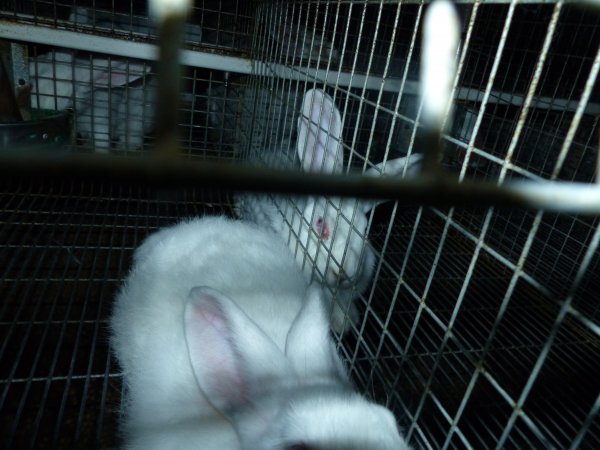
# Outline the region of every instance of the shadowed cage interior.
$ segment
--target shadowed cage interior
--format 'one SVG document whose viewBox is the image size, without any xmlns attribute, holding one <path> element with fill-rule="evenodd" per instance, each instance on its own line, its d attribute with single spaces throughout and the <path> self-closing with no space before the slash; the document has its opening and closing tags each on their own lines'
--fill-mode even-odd
<svg viewBox="0 0 600 450">
<path fill-rule="evenodd" d="M 485 206 L 463 208 L 409 206 L 400 202 L 387 202 L 370 214 L 369 240 L 376 254 L 375 278 L 358 300 L 359 319 L 344 336 L 334 336 L 358 390 L 389 407 L 414 448 L 600 448 L 600 222 L 598 217 Z M 109 350 L 107 323 L 115 294 L 130 266 L 133 251 L 150 232 L 193 215 L 234 214 L 231 191 L 223 189 L 155 188 L 108 178 L 85 181 L 50 178 L 32 180 L 15 175 L 0 181 L 0 434 L 3 448 L 116 448 L 122 399 L 121 373 Z M 184 37 L 190 63 L 183 68 L 179 136 L 183 159 L 237 162 L 261 156 L 266 148 L 294 154 L 297 118 L 305 90 L 318 86 L 329 92 L 342 115 L 346 170 L 360 172 L 382 161 L 418 151 L 420 100 L 417 97 L 422 16 L 428 7 L 417 2 L 195 2 Z M 512 179 L 595 182 L 599 143 L 600 91 L 596 75 L 600 66 L 600 9 L 587 3 L 458 2 L 463 29 L 453 113 L 445 132 L 442 168 L 455 179 L 475 179 L 502 183 Z M 85 103 L 76 88 L 64 99 L 73 107 L 73 139 L 67 150 L 74 153 L 107 152 L 124 158 L 152 151 L 154 115 L 148 114 L 156 104 L 149 82 L 155 73 L 142 48 L 124 44 L 156 43 L 156 32 L 148 20 L 144 2 L 26 1 L 0 3 L 0 39 L 23 40 L 23 33 L 48 32 L 44 43 L 19 41 L 27 46 L 30 60 L 65 51 L 74 56 L 67 64 L 71 78 L 51 69 L 55 82 L 73 83 L 73 73 L 89 73 L 99 59 L 143 68 L 143 74 L 130 84 L 103 86 L 83 75 L 74 76 L 89 94 Z M 43 66 L 30 64 L 30 82 L 43 79 Z M 206 67 L 204 55 L 230 57 Z M 69 32 L 77 32 L 83 37 L 75 53 Z M 97 37 L 110 38 L 110 48 L 97 47 Z M 62 60 L 54 55 L 49 67 L 56 67 Z M 92 117 L 90 131 L 82 117 Z"/>
</svg>

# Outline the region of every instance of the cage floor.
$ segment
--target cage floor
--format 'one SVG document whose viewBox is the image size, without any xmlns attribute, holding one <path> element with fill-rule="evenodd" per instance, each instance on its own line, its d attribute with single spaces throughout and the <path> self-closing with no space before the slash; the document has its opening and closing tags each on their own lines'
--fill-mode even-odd
<svg viewBox="0 0 600 450">
<path fill-rule="evenodd" d="M 116 446 L 121 386 L 118 368 L 109 353 L 107 319 L 115 292 L 130 266 L 132 252 L 145 236 L 157 228 L 176 222 L 179 218 L 207 214 L 230 213 L 228 197 L 190 191 L 176 193 L 130 186 L 87 183 L 71 184 L 65 182 L 30 186 L 15 184 L 2 186 L 0 197 L 0 290 L 2 294 L 0 313 L 1 363 L 0 432 L 3 448 L 108 448 Z"/>
<path fill-rule="evenodd" d="M 548 296 L 521 278 L 510 288 L 514 272 L 484 249 L 473 264 L 476 244 L 450 226 L 444 239 L 444 222 L 430 210 L 424 209 L 419 219 L 416 208 L 403 211 L 395 219 L 393 239 L 386 240 L 386 233 L 371 233 L 373 245 L 384 255 L 373 299 L 368 303 L 362 336 L 364 340 L 352 356 L 359 364 L 354 373 L 374 396 L 395 406 L 398 417 L 412 433 L 411 442 L 426 448 L 495 448 L 510 420 L 516 421 L 504 444 L 507 448 L 568 448 L 581 437 L 579 448 L 600 448 L 600 417 L 593 412 L 600 395 L 600 340 L 597 334 L 571 316 L 559 317 L 563 297 Z M 600 291 L 600 278 L 594 268 L 600 258 L 597 253 L 586 278 L 585 288 L 577 291 L 572 304 L 589 304 L 589 296 Z M 529 382 L 533 383 L 522 409 L 515 413 L 515 404 Z M 407 252 L 415 226 L 417 232 L 407 257 Z"/>
<path fill-rule="evenodd" d="M 581 430 L 599 393 L 600 345 L 598 338 L 573 320 L 563 320 L 543 365 L 534 373 L 534 366 L 556 321 L 558 306 L 525 283 L 517 283 L 501 319 L 498 313 L 512 273 L 487 254 L 480 255 L 449 334 L 453 313 L 475 246 L 458 233 L 450 230 L 436 261 L 444 223 L 432 213 L 423 213 L 413 247 L 407 252 L 417 215 L 416 208 L 398 214 L 388 235 L 386 223 L 373 226 L 373 245 L 383 256 L 376 283 L 360 306 L 364 319 L 343 339 L 341 350 L 348 361 L 357 386 L 394 410 L 416 448 L 441 448 L 448 437 L 448 448 L 494 448 L 514 410 L 508 399 L 518 398 L 531 374 L 535 374 L 533 387 L 505 444 L 512 448 L 567 447 Z M 232 214 L 230 198 L 225 194 L 189 190 L 176 192 L 115 183 L 41 182 L 34 184 L 3 181 L 0 192 L 0 289 L 3 298 L 0 307 L 0 374 L 1 378 L 0 427 L 3 448 L 116 448 L 122 382 L 108 345 L 107 320 L 116 290 L 130 267 L 132 251 L 151 231 L 190 216 L 210 214 Z M 580 448 L 599 448 L 600 428 L 597 416 L 591 418 Z M 427 301 L 419 300 L 427 287 Z"/>
</svg>

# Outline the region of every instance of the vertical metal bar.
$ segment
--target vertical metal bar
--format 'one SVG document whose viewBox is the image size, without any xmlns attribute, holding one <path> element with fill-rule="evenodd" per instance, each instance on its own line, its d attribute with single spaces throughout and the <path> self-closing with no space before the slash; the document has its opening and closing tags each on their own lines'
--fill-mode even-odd
<svg viewBox="0 0 600 450">
<path fill-rule="evenodd" d="M 361 90 L 356 117 L 357 124 L 360 124 L 365 99 L 366 89 L 366 80 L 368 79 L 373 61 L 374 55 L 374 51 L 379 31 L 383 6 L 383 2 L 379 4 L 375 29 L 373 33 L 373 42 L 371 47 L 369 50 L 369 57 L 366 70 L 366 76 Z M 357 143 L 359 130 L 358 126 L 355 126 L 350 148 L 353 151 L 349 151 L 348 160 L 346 163 L 348 168 L 351 166 L 354 155 L 354 151 L 357 147 Z M 347 117 L 346 113 L 348 105 L 348 98 L 347 96 L 343 117 Z M 364 16 L 366 12 L 366 4 L 363 9 L 363 19 L 361 22 L 361 29 L 364 22 Z M 374 127 L 377 116 L 377 110 L 375 110 L 375 115 L 372 126 Z M 378 97 L 381 98 L 381 89 L 379 89 Z M 355 62 L 358 55 L 358 52 L 355 52 Z M 352 68 L 353 72 L 356 66 L 354 62 Z M 368 153 L 365 157 L 365 163 L 368 158 Z M 399 15 L 399 10 L 397 10 L 396 17 Z M 381 83 L 385 83 L 385 79 Z"/>
<path fill-rule="evenodd" d="M 380 105 L 384 90 L 384 86 L 392 57 L 392 52 L 396 39 L 396 35 L 402 4 L 398 3 L 394 19 L 392 33 L 386 59 L 384 70 L 382 76 L 382 85 L 379 90 L 371 126 L 369 137 L 369 142 L 372 142 L 380 109 Z M 384 165 L 382 168 L 382 174 L 384 171 L 385 163 L 389 157 L 389 150 L 396 118 L 396 115 L 392 115 L 392 122 L 384 157 Z M 404 75 L 405 80 L 412 55 L 410 50 L 409 55 L 405 64 Z M 363 165 L 363 173 L 365 172 L 370 155 L 369 156 L 370 147 L 368 147 Z M 396 112 L 398 111 L 399 103 L 404 93 L 402 89 L 398 94 L 396 105 Z M 375 45 L 378 28 L 376 28 L 375 33 L 373 47 Z M 380 5 L 380 13 L 377 20 L 381 17 L 383 7 Z M 413 33 L 413 44 L 418 33 Z M 417 19 L 415 27 L 420 21 Z M 363 96 L 367 90 L 363 89 Z M 370 59 L 368 68 L 372 62 Z M 374 53 L 372 51 L 371 59 Z"/>
<path fill-rule="evenodd" d="M 440 349 L 445 348 L 450 337 L 449 331 L 452 329 L 461 307 L 467 287 L 471 278 L 484 240 L 480 238 L 477 241 L 475 249 L 465 277 L 465 280 L 462 286 L 456 303 L 448 324 L 448 328 L 444 334 L 443 340 Z M 472 8 L 468 25 L 467 31 L 462 50 L 459 60 L 453 86 L 452 87 L 451 98 L 454 97 L 463 68 L 471 39 L 474 26 L 479 6 L 479 2 L 475 2 Z M 447 448 L 450 444 L 453 435 L 461 432 L 457 425 L 457 419 L 450 420 L 450 428 L 442 448 Z M 447 114 L 442 125 L 442 129 L 446 127 Z M 470 140 L 474 144 L 474 136 Z M 447 219 L 450 219 L 452 211 Z"/>
<path fill-rule="evenodd" d="M 530 87 L 528 99 L 530 103 L 532 97 L 537 80 L 541 72 L 541 68 L 546 54 L 548 50 L 550 41 L 552 37 L 555 24 L 558 17 L 558 12 L 560 10 L 560 6 L 557 5 L 558 11 L 555 11 L 554 19 L 551 23 L 544 48 L 537 67 L 536 74 L 534 81 Z M 458 411 L 454 422 L 452 427 L 455 427 L 466 405 L 464 401 Z M 511 143 L 511 147 L 507 156 L 507 160 L 509 158 L 516 145 L 516 138 L 518 137 L 518 133 L 516 133 Z M 475 382 L 475 377 L 471 382 L 467 394 L 464 398 L 464 400 L 469 397 Z M 532 237 L 535 229 L 537 229 L 536 224 L 539 225 L 539 220 L 541 217 L 539 214 L 534 223 L 534 227 L 532 227 L 532 234 L 530 234 L 530 238 Z M 456 428 L 453 428 L 445 443 L 445 448 L 449 445 L 452 432 Z M 501 177 L 502 179 L 506 171 L 506 165 L 505 163 Z M 478 245 L 476 252 L 477 254 L 481 247 Z M 526 111 L 528 106 L 526 103 L 525 110 Z M 500 442 L 499 447 L 503 446 Z M 469 274 L 466 279 L 470 278 Z M 467 166 L 463 165 L 463 169 Z M 488 222 L 486 219 L 486 225 Z M 465 287 L 463 284 L 463 289 Z M 521 124 L 523 123 L 521 120 Z M 462 291 L 461 294 L 462 297 Z"/>
<path fill-rule="evenodd" d="M 534 76 L 528 90 L 528 94 L 516 129 L 510 144 L 505 161 L 510 160 L 513 153 L 535 91 L 542 69 L 554 32 L 562 4 L 558 3 L 555 7 L 552 19 L 549 25 L 548 30 L 542 51 L 538 60 Z M 502 318 L 510 300 L 512 293 L 523 267 L 523 263 L 528 253 L 542 218 L 542 213 L 538 213 L 535 218 L 528 237 L 517 266 L 518 270 L 514 273 L 499 312 L 493 328 L 487 340 L 481 356 L 482 360 L 487 354 L 499 323 Z M 513 424 L 509 423 L 498 444 L 498 448 L 502 447 L 503 442 Z M 499 182 L 502 182 L 506 174 L 507 168 L 506 163 L 504 163 L 499 177 Z M 491 217 L 491 209 L 486 218 L 484 227 L 486 231 Z M 463 405 L 466 405 L 466 395 L 464 401 L 461 405 L 460 414 L 464 410 Z M 479 124 L 483 109 L 483 104 L 478 119 Z M 460 416 L 457 412 L 456 424 Z M 474 378 L 478 375 L 478 371 L 475 371 Z M 513 2 L 510 7 L 515 7 Z M 462 176 L 465 171 L 461 171 Z"/>
<path fill-rule="evenodd" d="M 436 0 L 429 5 L 423 22 L 422 37 L 420 82 L 419 86 L 420 96 L 423 106 L 423 133 L 422 137 L 424 154 L 423 163 L 423 170 L 427 172 L 439 172 L 439 162 L 441 158 L 442 148 L 441 138 L 443 129 L 451 110 L 451 95 L 456 81 L 456 59 L 459 41 L 459 20 L 458 15 L 452 3 L 446 0 Z"/>
<path fill-rule="evenodd" d="M 535 71 L 532 77 L 522 109 L 517 124 L 515 131 L 512 138 L 505 158 L 503 164 L 499 178 L 499 182 L 503 181 L 508 170 L 507 162 L 511 160 L 526 120 L 528 116 L 535 92 L 536 91 L 543 68 L 554 34 L 563 3 L 563 1 L 558 1 L 555 6 L 550 23 L 548 27 L 545 40 L 536 65 Z"/>
<path fill-rule="evenodd" d="M 408 71 L 411 63 L 418 35 L 418 30 L 421 23 L 421 18 L 423 11 L 422 5 L 418 8 L 408 53 L 400 85 L 399 94 L 397 98 L 392 117 L 392 121 L 391 128 L 394 129 L 399 112 L 400 104 L 405 91 L 406 83 L 408 75 Z M 416 119 L 411 136 L 411 143 L 408 150 L 413 147 L 414 142 L 422 109 L 423 104 L 422 99 L 419 102 L 419 106 Z M 393 137 L 393 133 L 390 132 L 386 146 L 386 151 L 384 161 L 386 161 L 389 157 L 388 150 L 391 144 Z"/>
<path fill-rule="evenodd" d="M 157 71 L 159 82 L 157 100 L 157 110 L 156 125 L 157 145 L 167 154 L 177 152 L 178 146 L 177 132 L 179 97 L 181 78 L 181 71 L 179 55 L 184 33 L 185 19 L 191 7 L 191 2 L 187 0 L 175 1 L 152 0 L 149 5 L 151 13 L 158 22 L 159 26 L 159 58 Z"/>
<path fill-rule="evenodd" d="M 401 85 L 395 106 L 394 113 L 392 117 L 392 129 L 394 127 L 408 74 L 408 70 L 412 57 L 418 33 L 417 32 L 421 19 L 423 8 L 422 3 L 418 9 L 408 54 L 402 78 Z M 394 309 L 398 290 L 411 252 L 423 212 L 423 208 L 419 208 L 410 239 L 398 279 L 398 282 L 390 310 L 386 318 L 386 329 L 390 322 L 392 312 Z M 406 351 L 410 346 L 415 335 L 416 330 L 422 311 L 420 306 L 408 339 L 400 363 L 401 367 L 405 361 Z M 390 132 L 386 146 L 386 153 L 384 157 L 384 164 L 387 159 L 392 137 Z M 389 239 L 391 228 L 391 220 L 386 237 L 386 244 Z M 415 124 L 411 138 L 413 141 L 418 126 Z M 410 439 L 410 433 L 415 428 L 411 425 L 407 438 Z M 422 101 L 417 115 L 417 122 L 421 112 Z M 379 262 L 376 275 L 377 276 L 381 262 Z M 412 425 L 416 424 L 416 419 L 413 418 Z M 371 292 L 371 299 L 374 293 L 374 287 Z M 397 203 L 394 208 L 394 214 L 397 207 Z M 370 219 L 371 221 L 373 216 L 371 213 Z M 392 384 L 396 385 L 397 380 Z M 367 166 L 363 166 L 364 171 Z M 361 328 L 361 335 L 363 330 Z"/>
<path fill-rule="evenodd" d="M 488 100 L 501 59 L 516 5 L 516 0 L 512 0 L 505 21 L 500 40 L 491 70 L 483 99 L 473 132 L 473 137 L 467 151 L 461 172 L 458 179 L 463 181 L 466 171 L 467 164 L 473 147 L 474 140 L 482 120 L 484 111 Z M 441 249 L 444 244 L 446 234 L 455 209 L 451 208 L 448 215 L 438 249 Z M 492 214 L 492 208 L 488 212 L 480 233 L 479 241 L 483 241 L 487 231 Z M 455 424 L 459 419 L 462 412 L 472 391 L 472 388 L 465 393 L 455 419 Z M 423 395 L 415 413 L 417 419 L 423 409 L 425 398 Z M 440 356 L 436 360 L 431 376 L 430 376 L 425 387 L 429 387 L 433 379 L 433 374 L 440 361 Z M 475 18 L 478 8 L 474 8 L 472 12 L 470 24 L 474 23 Z M 477 248 L 471 263 L 473 267 L 477 260 L 479 254 Z M 407 436 L 410 440 L 410 435 L 415 430 L 412 424 L 408 431 Z M 471 384 L 474 387 L 478 372 L 474 372 L 474 378 Z M 457 311 L 461 303 L 458 303 L 454 310 Z M 468 284 L 470 278 L 466 278 L 464 283 Z M 447 443 L 451 440 L 448 438 Z"/>
</svg>

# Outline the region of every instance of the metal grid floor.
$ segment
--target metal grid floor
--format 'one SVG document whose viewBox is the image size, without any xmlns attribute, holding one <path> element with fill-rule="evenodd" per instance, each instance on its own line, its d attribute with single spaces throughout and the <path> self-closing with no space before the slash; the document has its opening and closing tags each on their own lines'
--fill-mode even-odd
<svg viewBox="0 0 600 450">
<path fill-rule="evenodd" d="M 507 448 L 568 448 L 577 441 L 580 448 L 596 448 L 600 440 L 600 419 L 596 413 L 600 390 L 600 341 L 588 322 L 581 322 L 577 315 L 561 317 L 562 291 L 543 292 L 527 280 L 518 280 L 507 304 L 502 305 L 515 271 L 502 264 L 496 256 L 483 251 L 474 267 L 470 264 L 477 244 L 450 226 L 446 238 L 442 239 L 445 224 L 438 211 L 414 208 L 400 212 L 393 225 L 393 238 L 386 241 L 383 227 L 371 234 L 374 247 L 383 251 L 376 284 L 366 308 L 366 317 L 359 339 L 352 345 L 345 344 L 349 360 L 355 360 L 353 374 L 364 390 L 392 406 L 414 446 L 422 448 L 495 448 L 515 411 L 515 403 L 531 380 L 534 384 L 504 444 Z M 573 301 L 573 305 L 596 305 L 600 284 L 597 268 L 600 264 L 600 253 L 596 252 L 594 259 Z M 553 260 L 555 273 L 563 273 L 565 284 L 570 272 L 565 268 L 574 263 L 566 250 L 578 247 L 568 244 L 562 247 L 568 257 Z M 471 276 L 457 311 L 457 303 L 469 271 Z M 542 366 L 536 369 L 538 358 L 548 352 Z M 411 248 L 411 238 L 418 222 L 418 226 Z M 547 341 L 556 332 L 553 343 Z"/>
<path fill-rule="evenodd" d="M 117 366 L 109 354 L 107 321 L 118 286 L 130 267 L 133 249 L 154 229 L 173 223 L 183 217 L 231 212 L 226 196 L 189 191 L 175 194 L 168 191 L 152 191 L 137 186 L 100 183 L 64 183 L 27 185 L 18 183 L 2 183 L 0 190 L 0 290 L 3 294 L 0 309 L 0 377 L 1 381 L 0 414 L 1 448 L 110 448 L 117 444 L 121 380 Z"/>
<path fill-rule="evenodd" d="M 4 448 L 105 448 L 116 447 L 121 391 L 119 370 L 109 354 L 106 322 L 117 287 L 130 267 L 132 251 L 153 230 L 193 215 L 232 213 L 228 195 L 190 190 L 180 192 L 153 190 L 139 186 L 95 182 L 81 183 L 36 183 L 4 182 L 0 190 L 0 284 L 3 298 L 0 310 L 1 353 L 0 433 Z M 540 353 L 546 348 L 548 334 L 556 322 L 559 306 L 525 282 L 518 282 L 501 322 L 495 323 L 512 272 L 493 257 L 481 255 L 448 338 L 448 326 L 476 244 L 450 227 L 440 257 L 435 261 L 445 223 L 433 210 L 410 208 L 397 214 L 390 234 L 385 229 L 390 225 L 376 220 L 371 235 L 374 248 L 381 256 L 374 284 L 360 304 L 364 319 L 339 343 L 358 387 L 394 410 L 416 448 L 442 447 L 447 439 L 449 448 L 494 448 L 514 409 L 510 399 L 518 398 Z M 600 368 L 600 343 L 596 335 L 569 316 L 560 323 L 556 339 L 505 445 L 524 448 L 567 447 L 581 432 L 583 423 L 588 420 L 579 448 L 593 448 L 600 440 L 600 420 L 590 412 L 597 397 Z M 600 280 L 592 275 L 581 295 L 600 291 Z M 424 303 L 420 296 L 427 285 L 429 292 Z M 417 216 L 420 224 L 411 245 Z M 485 345 L 493 329 L 495 334 L 491 344 Z M 437 268 L 434 277 L 430 275 L 434 262 Z"/>
</svg>

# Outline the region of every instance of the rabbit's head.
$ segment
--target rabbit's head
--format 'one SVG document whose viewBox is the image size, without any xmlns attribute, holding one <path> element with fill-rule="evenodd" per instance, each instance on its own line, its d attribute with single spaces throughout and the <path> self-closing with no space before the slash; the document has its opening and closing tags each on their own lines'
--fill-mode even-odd
<svg viewBox="0 0 600 450">
<path fill-rule="evenodd" d="M 313 264 L 318 271 L 318 275 L 329 285 L 338 285 L 343 288 L 351 286 L 361 275 L 363 269 L 368 221 L 364 211 L 360 207 L 360 203 L 354 199 L 312 197 L 307 200 L 303 213 L 302 220 L 303 224 L 300 228 L 299 239 L 309 255 L 309 261 L 303 261 L 304 264 Z"/>
<path fill-rule="evenodd" d="M 307 263 L 315 265 L 324 281 L 329 285 L 349 286 L 362 276 L 364 268 L 369 223 L 367 213 L 381 202 L 370 200 L 343 199 L 330 197 L 311 197 L 306 201 L 302 216 L 302 223 L 298 231 L 298 240 L 308 254 L 310 261 L 301 261 L 305 268 Z M 342 125 L 341 116 L 331 97 L 319 89 L 313 89 L 306 92 L 303 100 L 301 115 L 298 120 L 297 153 L 304 171 L 331 174 L 342 174 L 344 164 L 343 145 L 341 138 Z M 401 175 L 407 168 L 420 160 L 420 155 L 413 155 L 408 158 L 400 158 L 387 161 L 385 167 L 385 175 Z M 364 173 L 369 176 L 381 175 L 383 171 L 381 167 L 376 167 Z M 303 249 L 295 249 L 298 260 Z"/>
<path fill-rule="evenodd" d="M 394 417 L 390 411 L 365 399 L 350 388 L 345 370 L 329 336 L 329 324 L 322 305 L 321 291 L 313 286 L 309 288 L 301 308 L 288 331 L 284 350 L 277 346 L 234 302 L 222 293 L 206 287 L 193 288 L 186 306 L 184 318 L 186 341 L 191 364 L 199 387 L 216 409 L 230 418 L 239 436 L 242 450 L 278 450 L 324 448 L 403 450 L 407 447 L 398 430 Z"/>
</svg>

